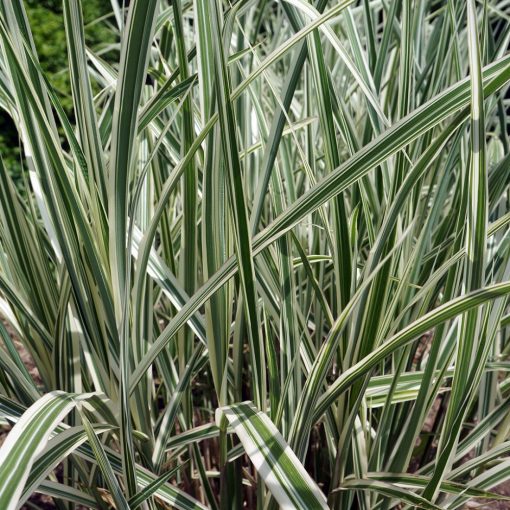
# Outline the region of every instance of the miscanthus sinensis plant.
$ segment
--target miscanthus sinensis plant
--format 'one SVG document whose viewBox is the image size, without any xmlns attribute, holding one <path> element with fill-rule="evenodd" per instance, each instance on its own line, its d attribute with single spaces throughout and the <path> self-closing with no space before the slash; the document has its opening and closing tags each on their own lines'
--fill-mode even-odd
<svg viewBox="0 0 510 510">
<path fill-rule="evenodd" d="M 326 509 L 454 508 L 504 499 L 494 488 L 510 479 L 510 318 L 507 302 L 510 291 L 510 152 L 509 148 L 510 6 L 508 0 L 236 0 L 111 0 L 111 14 L 93 22 L 114 33 L 114 44 L 88 48 L 80 0 L 63 0 L 61 16 L 66 35 L 70 91 L 56 91 L 40 65 L 22 0 L 0 1 L 0 105 L 19 133 L 23 171 L 21 186 L 14 186 L 10 170 L 0 163 L 0 417 L 7 435 L 0 450 L 0 509 L 38 508 L 32 493 L 48 494 L 57 509 Z M 73 99 L 72 113 L 62 107 L 62 92 Z"/>
</svg>

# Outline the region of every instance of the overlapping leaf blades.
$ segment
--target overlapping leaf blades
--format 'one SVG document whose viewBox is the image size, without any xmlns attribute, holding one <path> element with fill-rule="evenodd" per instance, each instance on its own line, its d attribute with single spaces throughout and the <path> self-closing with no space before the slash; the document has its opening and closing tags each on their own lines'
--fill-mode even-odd
<svg viewBox="0 0 510 510">
<path fill-rule="evenodd" d="M 15 426 L 0 451 L 0 500 L 7 509 L 26 502 L 33 490 L 95 509 L 112 500 L 117 508 L 272 508 L 390 508 L 397 505 L 457 509 L 470 498 L 496 498 L 489 489 L 508 480 L 510 370 L 507 303 L 510 290 L 508 136 L 509 26 L 505 2 L 380 2 L 168 0 L 109 2 L 106 16 L 96 21 L 120 43 L 90 49 L 81 0 L 64 0 L 62 14 L 69 54 L 70 91 L 54 91 L 39 59 L 23 1 L 0 1 L 0 107 L 20 135 L 23 174 L 15 186 L 11 170 L 0 162 L 0 317 L 0 344 L 0 418 Z M 61 92 L 72 97 L 72 107 L 63 105 Z M 60 462 L 63 478 L 53 475 Z"/>
</svg>

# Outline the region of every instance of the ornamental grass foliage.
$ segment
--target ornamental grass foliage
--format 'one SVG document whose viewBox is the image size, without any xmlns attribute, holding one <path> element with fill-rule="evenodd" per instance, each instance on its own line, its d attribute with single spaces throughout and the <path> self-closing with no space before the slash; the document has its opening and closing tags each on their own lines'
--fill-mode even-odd
<svg viewBox="0 0 510 510">
<path fill-rule="evenodd" d="M 5 140 L 18 140 L 20 162 L 15 183 L 9 157 L 0 164 L 0 460 L 0 508 L 115 509 L 343 509 L 463 508 L 466 504 L 509 509 L 510 451 L 510 147 L 510 3 L 506 0 L 113 0 L 103 3 L 97 19 L 84 21 L 84 1 L 62 0 L 59 18 L 65 38 L 64 67 L 55 75 L 38 56 L 38 45 L 23 0 L 0 0 L 0 106 L 16 133 L 1 138 L 0 154 L 13 154 Z"/>
</svg>

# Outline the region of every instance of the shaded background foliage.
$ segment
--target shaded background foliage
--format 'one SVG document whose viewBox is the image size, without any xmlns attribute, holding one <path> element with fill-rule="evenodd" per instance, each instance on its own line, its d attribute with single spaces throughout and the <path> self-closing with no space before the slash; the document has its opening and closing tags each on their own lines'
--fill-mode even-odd
<svg viewBox="0 0 510 510">
<path fill-rule="evenodd" d="M 62 0 L 24 0 L 40 62 L 51 84 L 55 89 L 69 118 L 73 119 L 73 107 L 71 93 L 65 30 L 63 21 Z M 112 49 L 111 45 L 119 38 L 115 31 L 110 29 L 109 23 L 112 13 L 110 2 L 106 0 L 87 0 L 83 5 L 83 14 L 86 27 L 85 34 L 87 44 L 103 55 L 107 61 L 115 62 L 118 57 L 118 50 Z M 14 124 L 9 116 L 4 110 L 0 110 L 0 145 L 2 157 L 20 190 L 24 190 L 20 181 L 22 178 L 22 167 L 19 135 Z M 106 54 L 100 50 L 107 48 Z"/>
</svg>

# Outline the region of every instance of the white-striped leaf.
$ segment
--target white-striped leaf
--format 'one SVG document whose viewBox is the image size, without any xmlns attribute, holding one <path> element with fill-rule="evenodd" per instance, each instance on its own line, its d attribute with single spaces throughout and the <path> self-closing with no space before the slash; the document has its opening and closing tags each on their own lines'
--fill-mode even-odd
<svg viewBox="0 0 510 510">
<path fill-rule="evenodd" d="M 47 394 L 42 397 L 27 410 L 8 435 L 0 451 L 0 508 L 7 510 L 14 510 L 20 497 L 32 466 L 37 457 L 43 450 L 51 434 L 55 428 L 76 404 L 78 400 L 83 400 L 88 395 L 78 396 L 63 392 L 56 391 Z"/>
<path fill-rule="evenodd" d="M 250 401 L 218 409 L 216 413 L 216 422 L 220 422 L 224 414 L 240 439 L 245 451 L 272 494 L 279 504 L 281 509 L 287 510 L 328 509 L 326 498 L 272 422 L 267 415 L 257 410 Z"/>
</svg>

